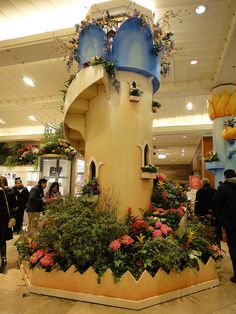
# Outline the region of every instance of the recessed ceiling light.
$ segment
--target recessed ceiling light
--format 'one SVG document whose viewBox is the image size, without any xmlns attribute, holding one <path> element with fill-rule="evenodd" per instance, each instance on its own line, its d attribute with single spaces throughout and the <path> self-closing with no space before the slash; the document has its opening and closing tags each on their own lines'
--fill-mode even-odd
<svg viewBox="0 0 236 314">
<path fill-rule="evenodd" d="M 195 12 L 198 14 L 203 14 L 206 10 L 206 6 L 202 5 L 198 5 L 200 6 L 196 7 Z"/>
<path fill-rule="evenodd" d="M 193 65 L 195 65 L 199 62 L 196 60 L 192 60 L 189 62 Z"/>
<path fill-rule="evenodd" d="M 157 137 L 153 137 L 154 141 L 156 138 Z"/>
<path fill-rule="evenodd" d="M 0 119 L 0 123 L 5 124 L 6 122 L 4 120 Z"/>
<path fill-rule="evenodd" d="M 159 154 L 157 155 L 158 159 L 165 159 L 166 158 L 166 154 Z"/>
<path fill-rule="evenodd" d="M 32 121 L 37 121 L 35 117 L 30 115 L 30 116 L 27 117 Z"/>
<path fill-rule="evenodd" d="M 29 86 L 34 87 L 35 85 L 32 79 L 28 77 L 23 77 L 23 82 L 24 80 L 25 84 Z"/>
<path fill-rule="evenodd" d="M 189 110 L 189 111 L 193 109 L 193 104 L 190 102 L 188 102 L 186 106 L 187 110 Z"/>
<path fill-rule="evenodd" d="M 182 138 L 185 139 L 188 137 L 184 135 Z"/>
</svg>

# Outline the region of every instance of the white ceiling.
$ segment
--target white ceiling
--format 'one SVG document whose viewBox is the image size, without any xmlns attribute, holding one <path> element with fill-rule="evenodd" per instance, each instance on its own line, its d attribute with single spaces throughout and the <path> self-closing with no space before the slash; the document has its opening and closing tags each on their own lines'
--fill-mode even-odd
<svg viewBox="0 0 236 314">
<path fill-rule="evenodd" d="M 207 7 L 206 13 L 202 15 L 195 14 L 195 9 L 199 2 L 195 0 L 167 0 L 143 1 L 139 0 L 138 4 L 148 3 L 149 8 L 157 10 L 158 16 L 171 9 L 176 12 L 180 9 L 179 18 L 171 20 L 171 27 L 178 50 L 174 56 L 170 74 L 166 79 L 161 79 L 161 86 L 155 97 L 160 100 L 162 106 L 154 116 L 153 140 L 156 147 L 155 153 L 164 152 L 168 154 L 166 159 L 158 160 L 158 164 L 179 163 L 190 163 L 198 143 L 203 135 L 210 135 L 212 126 L 207 114 L 206 97 L 210 94 L 213 87 L 220 84 L 236 83 L 236 0 L 210 0 L 202 1 Z M 94 1 L 64 0 L 0 0 L 0 75 L 0 119 L 4 120 L 6 124 L 0 124 L 0 136 L 1 142 L 7 141 L 31 139 L 39 139 L 45 123 L 61 121 L 63 117 L 60 108 L 62 101 L 62 94 L 58 91 L 63 89 L 63 84 L 68 78 L 64 58 L 64 52 L 62 42 L 68 40 L 74 31 L 73 25 L 81 19 Z M 35 81 L 36 87 L 29 87 L 23 84 L 22 79 L 25 75 L 30 77 Z M 195 107 L 191 112 L 186 109 L 187 102 L 192 102 Z M 33 122 L 28 119 L 28 115 L 36 116 L 37 122 Z M 198 65 L 189 64 L 192 59 L 198 59 Z"/>
</svg>

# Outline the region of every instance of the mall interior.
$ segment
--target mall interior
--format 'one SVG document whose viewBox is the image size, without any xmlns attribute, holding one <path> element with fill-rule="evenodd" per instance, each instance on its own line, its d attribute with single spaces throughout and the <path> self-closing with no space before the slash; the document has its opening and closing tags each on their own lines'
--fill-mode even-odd
<svg viewBox="0 0 236 314">
<path fill-rule="evenodd" d="M 217 189 L 220 181 L 224 181 L 223 171 L 228 168 L 236 170 L 236 132 L 231 136 L 222 134 L 226 127 L 236 128 L 236 0 L 230 0 L 138 0 L 134 2 L 127 0 L 98 1 L 60 0 L 0 0 L 0 175 L 7 177 L 9 187 L 15 186 L 15 178 L 20 177 L 24 185 L 30 190 L 42 178 L 47 178 L 49 185 L 55 181 L 59 183 L 61 195 L 80 196 L 86 181 L 96 178 L 103 189 L 119 189 L 122 208 L 134 207 L 135 215 L 148 204 L 154 179 L 158 175 L 186 189 L 188 200 L 193 207 L 196 193 L 202 178 L 207 178 L 213 188 Z M 153 313 L 168 314 L 174 312 L 184 314 L 230 314 L 236 313 L 236 285 L 228 280 L 232 274 L 232 266 L 225 238 L 221 241 L 223 259 L 215 263 L 217 274 L 212 285 L 203 280 L 190 288 L 169 290 L 163 297 L 144 294 L 159 301 L 140 301 L 140 308 L 131 302 L 107 301 L 90 293 L 88 297 L 76 297 L 72 294 L 62 293 L 42 285 L 38 288 L 33 279 L 21 264 L 15 244 L 21 235 L 14 232 L 13 239 L 7 242 L 8 267 L 4 274 L 0 273 L 0 314 L 22 314 L 55 313 L 59 314 L 120 313 Z M 145 16 L 161 27 L 161 31 L 151 25 L 153 37 L 156 29 L 163 42 L 172 48 L 156 50 L 162 57 L 146 55 L 140 43 L 129 51 L 129 27 L 107 38 L 107 46 L 111 37 L 117 64 L 116 74 L 109 72 L 102 62 L 95 63 L 97 54 L 91 52 L 99 43 L 100 33 L 96 30 L 86 38 L 86 28 L 81 21 L 93 18 L 104 24 L 106 32 L 113 21 L 107 10 L 116 17 L 120 28 L 123 14 L 142 19 L 142 31 L 147 32 Z M 48 131 L 52 135 L 60 124 L 64 130 L 67 156 L 62 158 L 59 151 L 43 151 L 36 167 L 32 159 L 23 163 L 27 149 L 32 149 L 31 154 L 37 155 Z M 127 99 L 126 94 L 132 90 L 132 86 L 141 90 L 138 100 Z M 133 176 L 134 172 L 146 167 L 152 168 L 146 178 L 143 173 Z M 154 59 L 159 65 L 153 70 L 148 68 Z M 23 229 L 27 230 L 28 219 L 24 213 Z M 124 216 L 124 209 L 118 209 L 118 218 Z M 77 57 L 84 68 L 78 72 Z M 141 108 L 150 101 L 150 109 Z M 80 40 L 75 26 L 79 23 Z M 150 289 L 148 284 L 138 289 Z M 97 27 L 93 19 L 90 27 Z M 157 100 L 159 106 L 155 107 L 153 100 Z M 146 34 L 141 40 L 148 41 Z M 104 109 L 106 104 L 111 107 Z"/>
</svg>

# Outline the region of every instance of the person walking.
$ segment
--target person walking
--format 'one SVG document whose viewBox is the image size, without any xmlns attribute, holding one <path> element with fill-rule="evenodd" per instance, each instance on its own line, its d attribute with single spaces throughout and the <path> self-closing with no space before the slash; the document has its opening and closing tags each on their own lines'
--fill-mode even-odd
<svg viewBox="0 0 236 314">
<path fill-rule="evenodd" d="M 236 174 L 235 170 L 231 169 L 224 170 L 224 176 L 225 180 L 223 184 L 219 188 L 216 195 L 215 206 L 220 218 L 220 222 L 225 229 L 226 235 L 226 239 L 233 268 L 234 274 L 230 279 L 231 282 L 236 283 Z"/>
<path fill-rule="evenodd" d="M 22 184 L 22 181 L 20 177 L 16 177 L 18 178 L 15 178 L 15 185 L 13 188 L 17 203 L 17 209 L 14 213 L 13 211 L 13 216 L 16 220 L 16 225 L 13 229 L 13 231 L 18 233 L 21 231 L 22 227 L 24 214 L 26 207 L 28 199 L 29 193 L 28 189 Z"/>
<path fill-rule="evenodd" d="M 7 245 L 6 241 L 10 240 L 13 238 L 12 229 L 12 225 L 9 225 L 10 219 L 12 216 L 12 211 L 17 205 L 13 190 L 8 187 L 8 183 L 6 177 L 4 176 L 0 176 L 0 252 L 1 258 L 0 273 L 5 273 L 6 268 L 7 264 L 7 259 L 6 255 L 7 251 Z"/>
<path fill-rule="evenodd" d="M 28 231 L 33 231 L 37 229 L 39 217 L 40 217 L 40 213 L 44 211 L 44 205 L 53 202 L 49 199 L 45 199 L 44 194 L 44 190 L 47 186 L 47 179 L 43 178 L 39 179 L 38 184 L 31 189 L 29 194 L 26 212 L 27 212 L 28 216 Z"/>
<path fill-rule="evenodd" d="M 214 204 L 214 198 L 216 191 L 215 189 L 210 186 L 210 183 L 208 179 L 207 178 L 203 178 L 201 181 L 201 188 L 197 191 L 196 195 L 195 204 L 195 208 L 194 208 L 196 216 L 203 216 L 207 217 L 208 215 L 212 215 L 212 212 Z"/>
</svg>

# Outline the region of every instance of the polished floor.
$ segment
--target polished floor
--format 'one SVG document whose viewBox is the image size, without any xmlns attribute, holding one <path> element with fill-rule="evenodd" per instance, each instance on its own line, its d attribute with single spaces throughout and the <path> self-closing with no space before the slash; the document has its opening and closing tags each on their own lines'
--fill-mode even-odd
<svg viewBox="0 0 236 314">
<path fill-rule="evenodd" d="M 219 272 L 220 282 L 220 286 L 167 302 L 138 311 L 116 308 L 88 303 L 38 295 L 28 293 L 28 291 L 16 262 L 17 258 L 17 253 L 13 244 L 16 236 L 14 240 L 8 242 L 8 269 L 6 274 L 0 274 L 0 314 L 78 314 L 129 314 L 137 312 L 140 314 L 199 314 L 236 314 L 236 284 L 230 283 L 229 278 L 232 274 L 231 263 L 227 251 L 224 259 L 221 263 Z M 222 245 L 225 249 L 225 244 Z"/>
</svg>

